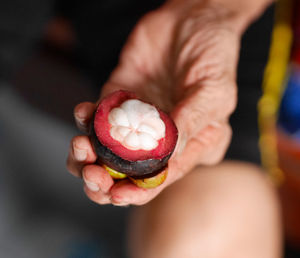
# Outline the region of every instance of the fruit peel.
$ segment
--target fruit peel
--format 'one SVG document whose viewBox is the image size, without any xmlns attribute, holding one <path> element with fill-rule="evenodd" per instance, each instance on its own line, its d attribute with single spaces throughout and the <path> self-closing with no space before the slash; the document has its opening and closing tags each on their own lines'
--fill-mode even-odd
<svg viewBox="0 0 300 258">
<path fill-rule="evenodd" d="M 129 177 L 132 182 L 139 187 L 142 188 L 148 189 L 155 188 L 160 185 L 165 181 L 167 177 L 168 171 L 166 168 L 165 170 L 158 174 L 152 177 L 145 178 L 139 179 L 134 179 L 136 178 Z"/>
</svg>

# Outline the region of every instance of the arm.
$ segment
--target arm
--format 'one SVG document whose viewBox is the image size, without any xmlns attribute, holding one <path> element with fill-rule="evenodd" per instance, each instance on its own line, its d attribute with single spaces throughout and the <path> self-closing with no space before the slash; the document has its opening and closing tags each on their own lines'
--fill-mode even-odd
<svg viewBox="0 0 300 258">
<path fill-rule="evenodd" d="M 170 0 L 166 2 L 167 8 L 173 9 L 176 13 L 176 10 L 180 10 L 180 12 L 185 12 L 186 10 L 179 7 L 184 4 L 187 9 L 202 5 L 209 5 L 214 6 L 221 11 L 223 9 L 224 13 L 231 17 L 232 21 L 235 21 L 235 24 L 238 31 L 243 32 L 248 26 L 250 24 L 261 15 L 261 14 L 266 8 L 268 6 L 275 1 L 271 0 L 190 0 L 186 1 L 180 0 Z"/>
<path fill-rule="evenodd" d="M 159 9 L 148 14 L 136 25 L 122 51 L 119 63 L 104 86 L 100 98 L 116 90 L 123 89 L 135 92 L 140 98 L 153 103 L 171 114 L 179 130 L 179 141 L 176 149 L 169 163 L 169 173 L 166 182 L 157 188 L 147 190 L 138 188 L 127 180 L 115 183 L 104 169 L 94 164 L 96 156 L 86 135 L 77 137 L 72 140 L 72 146 L 68 160 L 68 170 L 74 174 L 83 176 L 85 183 L 85 191 L 90 199 L 100 204 L 112 203 L 116 205 L 144 204 L 151 200 L 166 187 L 185 175 L 197 165 L 208 165 L 215 164 L 222 160 L 231 138 L 231 130 L 228 120 L 236 105 L 236 72 L 241 34 L 248 24 L 263 11 L 268 2 L 263 0 L 246 1 L 226 0 L 194 1 L 170 0 Z M 89 103 L 82 103 L 75 108 L 75 117 L 83 129 L 87 126 L 96 105 Z"/>
</svg>

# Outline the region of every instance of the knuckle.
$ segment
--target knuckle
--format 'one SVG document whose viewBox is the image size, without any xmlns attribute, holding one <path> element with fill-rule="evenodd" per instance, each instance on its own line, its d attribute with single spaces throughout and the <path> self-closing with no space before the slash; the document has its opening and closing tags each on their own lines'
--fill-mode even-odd
<svg viewBox="0 0 300 258">
<path fill-rule="evenodd" d="M 71 141 L 72 150 L 75 147 L 79 149 L 88 151 L 90 153 L 93 151 L 92 146 L 89 137 L 85 135 L 78 135 L 74 137 L 73 137 Z"/>
<path fill-rule="evenodd" d="M 98 165 L 90 164 L 92 165 L 87 165 L 83 166 L 82 171 L 83 178 L 87 181 L 93 181 L 91 182 L 95 181 L 95 179 L 99 178 L 99 172 L 96 166 Z"/>
</svg>

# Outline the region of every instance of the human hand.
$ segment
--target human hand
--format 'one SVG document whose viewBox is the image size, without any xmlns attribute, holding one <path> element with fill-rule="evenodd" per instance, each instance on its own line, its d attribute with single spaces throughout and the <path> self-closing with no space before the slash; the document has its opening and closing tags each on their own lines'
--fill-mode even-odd
<svg viewBox="0 0 300 258">
<path fill-rule="evenodd" d="M 197 165 L 210 165 L 219 162 L 223 157 L 229 143 L 231 135 L 231 131 L 228 119 L 235 107 L 236 101 L 236 68 L 238 57 L 240 36 L 242 31 L 241 26 L 235 24 L 239 19 L 228 11 L 216 6 L 210 6 L 202 4 L 187 5 L 175 2 L 164 6 L 158 10 L 148 14 L 138 23 L 129 38 L 120 56 L 120 62 L 103 88 L 100 99 L 112 92 L 120 89 L 132 91 L 141 99 L 154 104 L 170 114 L 178 128 L 179 138 L 175 151 L 168 164 L 168 177 L 163 184 L 153 189 L 140 189 L 127 179 L 115 182 L 103 168 L 95 163 L 97 158 L 87 136 L 77 136 L 72 141 L 68 162 L 68 170 L 78 176 L 82 176 L 85 182 L 84 190 L 90 199 L 100 204 L 127 205 L 131 204 L 140 205 L 147 203 L 167 186 L 186 174 Z M 90 103 L 81 103 L 76 107 L 74 112 L 77 123 L 82 130 L 87 130 L 90 121 L 97 105 Z"/>
</svg>

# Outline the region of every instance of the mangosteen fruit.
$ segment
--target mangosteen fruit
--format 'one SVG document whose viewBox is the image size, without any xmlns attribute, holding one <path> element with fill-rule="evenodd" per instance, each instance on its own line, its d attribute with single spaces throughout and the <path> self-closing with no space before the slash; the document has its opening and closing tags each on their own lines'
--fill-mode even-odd
<svg viewBox="0 0 300 258">
<path fill-rule="evenodd" d="M 152 188 L 158 186 L 166 179 L 167 173 L 167 163 L 173 152 L 177 143 L 178 133 L 177 129 L 173 121 L 168 115 L 152 104 L 144 102 L 137 98 L 135 94 L 127 91 L 120 90 L 113 93 L 104 98 L 99 104 L 95 112 L 90 134 L 92 143 L 95 151 L 98 157 L 98 161 L 109 173 L 114 179 L 121 179 L 128 176 L 137 186 L 145 188 Z"/>
</svg>

